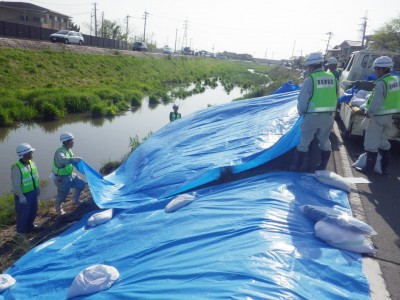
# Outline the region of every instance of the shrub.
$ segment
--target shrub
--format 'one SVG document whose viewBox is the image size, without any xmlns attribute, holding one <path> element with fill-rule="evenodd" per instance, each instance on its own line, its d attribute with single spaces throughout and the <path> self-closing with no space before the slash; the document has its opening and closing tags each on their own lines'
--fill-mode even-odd
<svg viewBox="0 0 400 300">
<path fill-rule="evenodd" d="M 97 118 L 102 117 L 106 115 L 106 105 L 103 103 L 98 103 L 94 105 L 93 106 L 91 110 L 92 117 Z"/>
<path fill-rule="evenodd" d="M 50 120 L 56 120 L 64 117 L 65 114 L 63 110 L 60 109 L 54 105 L 50 103 L 47 102 L 43 104 L 42 109 L 42 119 L 47 121 Z"/>
<path fill-rule="evenodd" d="M 8 194 L 0 197 L 0 225 L 9 225 L 14 224 L 16 219 L 14 201 L 14 197 L 12 193 Z"/>
<path fill-rule="evenodd" d="M 11 126 L 13 124 L 13 120 L 9 115 L 8 110 L 4 109 L 1 109 L 0 112 L 0 126 L 5 127 Z"/>
</svg>

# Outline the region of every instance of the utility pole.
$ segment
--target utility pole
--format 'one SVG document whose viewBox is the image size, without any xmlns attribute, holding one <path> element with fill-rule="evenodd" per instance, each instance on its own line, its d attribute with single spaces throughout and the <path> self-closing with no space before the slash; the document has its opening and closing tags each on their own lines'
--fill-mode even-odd
<svg viewBox="0 0 400 300">
<path fill-rule="evenodd" d="M 147 15 L 150 14 L 145 11 L 144 16 L 144 31 L 143 38 L 143 42 L 146 42 L 146 29 Z"/>
<path fill-rule="evenodd" d="M 268 49 L 268 47 L 265 52 L 265 59 L 267 59 Z"/>
<path fill-rule="evenodd" d="M 101 33 L 103 38 L 105 37 L 105 33 L 104 22 L 104 10 L 102 13 L 101 29 L 102 32 Z"/>
<path fill-rule="evenodd" d="M 325 55 L 325 59 L 327 54 L 327 53 L 331 37 L 333 34 L 332 32 L 325 33 L 330 36 L 329 37 L 327 43 Z"/>
<path fill-rule="evenodd" d="M 367 11 L 365 15 L 362 19 L 363 19 L 363 23 L 359 25 L 361 25 L 362 26 L 360 30 L 361 34 L 361 47 L 364 48 L 365 35 L 366 31 L 367 23 Z"/>
<path fill-rule="evenodd" d="M 95 1 L 94 6 L 94 24 L 95 30 L 94 28 L 95 32 L 95 36 L 97 37 L 97 6 L 96 8 L 97 4 Z"/>
<path fill-rule="evenodd" d="M 292 60 L 294 60 L 294 54 L 295 50 L 296 40 L 295 40 L 293 45 L 292 56 Z"/>
<path fill-rule="evenodd" d="M 178 29 L 176 29 L 175 41 L 175 45 L 174 52 L 176 53 L 177 39 L 178 33 Z"/>
<path fill-rule="evenodd" d="M 92 35 L 93 23 L 92 25 L 93 21 L 93 15 L 91 12 L 90 25 L 90 35 Z"/>
<path fill-rule="evenodd" d="M 131 16 L 127 15 L 126 18 L 126 42 L 128 41 L 129 27 L 129 18 L 131 18 Z"/>
</svg>

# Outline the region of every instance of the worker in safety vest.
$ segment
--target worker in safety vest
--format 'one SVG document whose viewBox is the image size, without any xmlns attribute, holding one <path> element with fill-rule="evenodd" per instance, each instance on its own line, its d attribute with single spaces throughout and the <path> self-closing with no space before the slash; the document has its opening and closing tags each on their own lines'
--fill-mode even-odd
<svg viewBox="0 0 400 300">
<path fill-rule="evenodd" d="M 16 213 L 16 231 L 20 234 L 25 234 L 33 230 L 36 226 L 34 223 L 37 213 L 38 205 L 38 196 L 40 192 L 39 177 L 36 166 L 32 159 L 34 149 L 28 143 L 19 144 L 16 149 L 19 159 L 16 163 L 12 165 L 11 170 L 12 189 L 14 194 L 15 207 Z"/>
<path fill-rule="evenodd" d="M 381 56 L 375 60 L 372 67 L 378 78 L 376 84 L 366 105 L 365 127 L 364 147 L 367 154 L 367 160 L 365 168 L 357 168 L 357 170 L 366 173 L 373 171 L 377 158 L 378 152 L 381 153 L 382 158 L 381 162 L 383 174 L 387 174 L 390 161 L 390 151 L 391 145 L 388 140 L 390 128 L 392 123 L 392 114 L 400 113 L 400 78 L 390 73 L 393 63 L 392 59 L 387 56 Z"/>
<path fill-rule="evenodd" d="M 57 193 L 55 201 L 55 207 L 57 215 L 62 215 L 65 213 L 62 208 L 62 204 L 69 194 L 71 188 L 75 189 L 73 200 L 73 204 L 78 205 L 82 203 L 79 199 L 81 192 L 85 186 L 85 182 L 73 171 L 74 167 L 73 164 L 80 162 L 81 158 L 75 157 L 71 149 L 74 144 L 74 136 L 68 132 L 60 134 L 60 140 L 63 144 L 55 152 L 53 161 L 52 170 L 54 177 L 54 182 L 57 187 Z"/>
<path fill-rule="evenodd" d="M 178 112 L 179 106 L 175 104 L 173 106 L 173 112 L 170 112 L 169 118 L 171 123 L 173 121 L 174 121 L 180 118 L 181 118 L 181 113 Z"/>
<path fill-rule="evenodd" d="M 340 75 L 341 72 L 337 69 L 338 61 L 335 57 L 329 57 L 324 67 L 324 68 L 327 72 L 329 70 L 335 77 L 338 82 Z"/>
<path fill-rule="evenodd" d="M 316 135 L 319 141 L 319 146 L 321 150 L 321 162 L 316 169 L 325 170 L 331 154 L 331 144 L 329 138 L 334 122 L 334 112 L 336 108 L 337 98 L 337 82 L 335 76 L 331 73 L 323 70 L 323 64 L 324 60 L 321 53 L 310 53 L 306 59 L 306 65 L 310 74 L 301 86 L 301 89 L 298 96 L 298 102 L 297 107 L 299 115 L 304 117 L 301 124 L 300 143 L 297 147 L 293 163 L 290 169 L 293 171 L 309 171 L 308 154 L 309 146 L 315 135 Z"/>
</svg>

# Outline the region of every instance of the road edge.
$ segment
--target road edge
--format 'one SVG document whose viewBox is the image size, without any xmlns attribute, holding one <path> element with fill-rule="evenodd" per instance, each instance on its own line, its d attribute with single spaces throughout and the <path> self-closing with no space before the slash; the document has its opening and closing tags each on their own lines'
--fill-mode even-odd
<svg viewBox="0 0 400 300">
<path fill-rule="evenodd" d="M 362 260 L 363 271 L 367 278 L 369 283 L 371 300 L 390 300 L 391 298 L 384 279 L 380 265 L 375 259 L 368 257 L 363 257 Z M 344 146 L 343 140 L 337 123 L 335 121 L 333 130 L 338 139 L 339 143 L 338 147 L 339 149 L 339 154 L 343 172 L 343 177 L 354 177 L 347 150 Z M 351 184 L 352 189 L 348 196 L 354 217 L 366 223 L 366 215 L 356 184 Z"/>
</svg>

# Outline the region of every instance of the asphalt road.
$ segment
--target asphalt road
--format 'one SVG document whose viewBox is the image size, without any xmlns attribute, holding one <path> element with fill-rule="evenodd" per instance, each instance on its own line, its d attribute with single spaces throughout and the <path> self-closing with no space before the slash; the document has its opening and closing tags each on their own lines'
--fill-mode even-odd
<svg viewBox="0 0 400 300">
<path fill-rule="evenodd" d="M 392 300 L 400 300 L 400 240 L 399 236 L 400 232 L 400 142 L 391 142 L 392 146 L 391 153 L 391 163 L 389 169 L 389 175 L 372 174 L 367 176 L 358 172 L 352 167 L 353 176 L 358 177 L 366 177 L 373 183 L 367 184 L 357 184 L 358 193 L 365 215 L 365 221 L 374 228 L 378 234 L 372 237 L 373 244 L 377 250 L 376 255 L 372 259 L 379 263 L 386 286 Z M 343 176 L 343 162 L 338 155 L 339 145 L 342 144 L 347 152 L 350 163 L 354 163 L 360 154 L 364 153 L 362 137 L 352 137 L 345 139 L 338 138 L 338 129 L 342 128 L 339 120 L 336 130 L 332 134 L 331 138 L 334 152 L 330 162 L 329 168 L 339 174 Z"/>
</svg>

